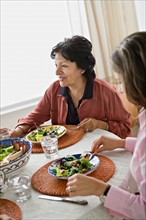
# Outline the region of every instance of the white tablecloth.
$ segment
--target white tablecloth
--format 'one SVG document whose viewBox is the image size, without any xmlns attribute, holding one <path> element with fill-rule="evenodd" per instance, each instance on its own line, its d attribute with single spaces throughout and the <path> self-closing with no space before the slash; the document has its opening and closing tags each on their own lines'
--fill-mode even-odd
<svg viewBox="0 0 146 220">
<path fill-rule="evenodd" d="M 18 203 L 22 210 L 23 216 L 23 220 L 46 220 L 44 219 L 53 220 L 66 220 L 70 219 L 75 220 L 79 219 L 80 220 L 92 220 L 96 219 L 103 220 L 101 219 L 108 220 L 113 219 L 107 212 L 106 207 L 105 209 L 96 196 L 80 197 L 79 198 L 88 200 L 88 205 L 85 206 L 69 203 L 52 201 L 39 199 L 37 197 L 40 193 L 32 189 L 32 194 L 31 199 L 22 204 Z M 129 169 L 129 165 L 131 154 L 124 150 L 119 149 L 114 151 L 104 152 L 101 154 L 113 160 L 114 164 L 115 162 L 116 170 L 114 175 L 109 181 L 109 183 L 119 186 L 126 175 Z M 117 136 L 109 132 L 100 129 L 96 129 L 95 131 L 87 133 L 85 135 L 79 142 L 71 146 L 61 150 L 59 150 L 60 158 L 69 154 L 75 154 L 84 152 L 86 150 L 90 150 L 92 145 L 93 141 L 101 135 L 106 135 L 117 138 Z M 28 172 L 31 174 L 35 173 L 38 169 L 48 162 L 43 153 L 39 153 L 37 154 L 32 154 L 28 163 L 24 169 L 24 171 Z M 3 198 L 11 199 L 11 193 L 8 191 L 0 195 Z M 113 218 L 116 219 L 118 218 Z"/>
</svg>

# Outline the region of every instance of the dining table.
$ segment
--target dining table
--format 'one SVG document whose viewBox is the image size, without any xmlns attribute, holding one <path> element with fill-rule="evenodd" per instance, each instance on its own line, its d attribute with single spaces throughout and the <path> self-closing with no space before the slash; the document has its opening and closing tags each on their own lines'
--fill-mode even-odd
<svg viewBox="0 0 146 220">
<path fill-rule="evenodd" d="M 102 220 L 102 219 L 107 220 L 112 220 L 110 219 L 118 220 L 118 217 L 112 217 L 109 215 L 107 210 L 101 202 L 97 196 L 82 196 L 74 197 L 73 199 L 83 199 L 88 201 L 88 205 L 82 205 L 64 202 L 62 201 L 54 201 L 41 199 L 37 197 L 42 194 L 31 186 L 31 198 L 25 202 L 18 204 L 22 211 L 22 220 L 69 220 L 67 219 L 74 220 L 93 220 L 97 219 Z M 99 153 L 102 155 L 112 160 L 115 166 L 115 171 L 112 177 L 108 181 L 109 184 L 119 186 L 121 184 L 129 170 L 129 165 L 132 154 L 123 149 L 117 149 L 112 151 L 106 151 Z M 85 151 L 90 151 L 94 140 L 98 139 L 101 135 L 105 135 L 110 137 L 119 138 L 119 137 L 112 133 L 108 131 L 100 129 L 96 129 L 91 132 L 86 132 L 83 137 L 77 142 L 68 147 L 59 150 L 59 158 L 64 157 L 68 155 L 79 154 Z M 39 169 L 49 162 L 50 160 L 46 158 L 44 153 L 31 153 L 29 161 L 24 168 L 22 172 L 28 172 L 32 175 Z M 8 188 L 4 193 L 1 193 L 1 198 L 11 199 L 11 193 Z"/>
</svg>

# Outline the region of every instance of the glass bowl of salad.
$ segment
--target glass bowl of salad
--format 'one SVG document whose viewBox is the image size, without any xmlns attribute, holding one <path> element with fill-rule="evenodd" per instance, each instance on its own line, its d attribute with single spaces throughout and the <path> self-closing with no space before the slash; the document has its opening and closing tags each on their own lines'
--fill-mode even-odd
<svg viewBox="0 0 146 220">
<path fill-rule="evenodd" d="M 60 158 L 55 161 L 49 166 L 48 170 L 49 174 L 59 179 L 66 179 L 76 173 L 86 175 L 96 170 L 100 162 L 99 158 L 97 156 L 90 154 L 90 156 L 89 157 L 85 157 L 81 155 L 83 154 L 76 154 L 72 155 L 67 155 L 66 157 Z"/>
</svg>

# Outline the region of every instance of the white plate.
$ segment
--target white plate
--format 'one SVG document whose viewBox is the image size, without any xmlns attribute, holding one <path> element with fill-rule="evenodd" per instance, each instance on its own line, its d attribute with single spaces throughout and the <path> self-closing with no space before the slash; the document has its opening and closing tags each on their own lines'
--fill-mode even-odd
<svg viewBox="0 0 146 220">
<path fill-rule="evenodd" d="M 56 125 L 50 125 L 48 126 L 42 126 L 32 131 L 26 135 L 26 139 L 32 142 L 33 143 L 40 143 L 41 138 L 43 138 L 43 136 L 41 136 L 40 135 L 39 140 L 34 140 L 34 141 L 29 138 L 29 136 L 34 134 L 35 136 L 38 135 L 38 130 L 39 128 L 44 129 L 46 129 L 48 133 L 51 132 L 52 129 L 56 130 L 58 134 L 57 137 L 59 138 L 63 136 L 66 132 L 67 130 L 64 126 Z"/>
<path fill-rule="evenodd" d="M 60 158 L 51 164 L 48 169 L 49 174 L 59 179 L 67 179 L 70 177 L 68 176 L 57 176 L 55 175 L 55 171 L 53 170 L 54 166 L 55 166 L 59 165 L 61 160 L 66 157 L 62 157 L 64 158 Z M 83 174 L 84 175 L 86 175 L 96 170 L 100 162 L 99 158 L 97 156 L 93 155 L 92 154 L 90 161 L 91 165 L 92 163 L 92 168 L 88 171 Z M 81 155 L 82 154 L 73 154 L 75 155 L 71 155 L 77 158 L 78 159 L 80 159 Z"/>
</svg>

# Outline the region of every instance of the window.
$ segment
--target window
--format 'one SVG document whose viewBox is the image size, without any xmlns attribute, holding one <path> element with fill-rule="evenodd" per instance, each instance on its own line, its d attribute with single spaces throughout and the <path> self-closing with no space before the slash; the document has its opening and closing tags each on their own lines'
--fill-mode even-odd
<svg viewBox="0 0 146 220">
<path fill-rule="evenodd" d="M 146 1 L 144 0 L 138 1 L 140 0 L 135 0 L 135 5 L 137 17 L 138 21 L 139 31 L 146 31 Z"/>
<path fill-rule="evenodd" d="M 61 1 L 57 0 L 31 1 L 10 1 L 1 1 L 1 94 L 0 101 L 1 99 L 0 107 L 2 107 L 2 112 L 10 109 L 14 107 L 19 108 L 23 105 L 29 105 L 37 102 L 51 83 L 56 79 L 54 60 L 51 60 L 50 53 L 53 46 L 64 39 L 64 37 L 68 37 L 74 34 L 82 34 L 90 40 L 89 33 L 84 6 L 84 1 L 75 0 L 71 1 L 65 0 Z M 138 21 L 140 29 L 141 30 L 145 29 L 145 10 L 146 5 L 144 0 L 141 1 L 135 0 Z"/>
<path fill-rule="evenodd" d="M 66 1 L 2 1 L 1 6 L 1 44 L 1 65 L 2 63 L 1 72 L 1 107 L 6 108 L 10 106 L 21 102 L 21 103 L 41 97 L 50 84 L 56 79 L 54 61 L 50 57 L 51 48 L 64 38 L 72 35 L 67 5 Z"/>
</svg>

